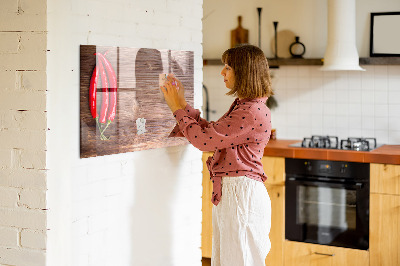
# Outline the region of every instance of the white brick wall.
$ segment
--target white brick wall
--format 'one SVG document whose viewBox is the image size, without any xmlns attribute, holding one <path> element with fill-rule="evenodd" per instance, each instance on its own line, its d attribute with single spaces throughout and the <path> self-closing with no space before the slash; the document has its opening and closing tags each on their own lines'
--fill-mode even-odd
<svg viewBox="0 0 400 266">
<path fill-rule="evenodd" d="M 46 72 L 46 1 L 25 1 L 3 0 L 0 5 L 0 118 L 0 261 L 0 265 L 45 265 L 46 213 L 46 153 Z"/>
</svg>

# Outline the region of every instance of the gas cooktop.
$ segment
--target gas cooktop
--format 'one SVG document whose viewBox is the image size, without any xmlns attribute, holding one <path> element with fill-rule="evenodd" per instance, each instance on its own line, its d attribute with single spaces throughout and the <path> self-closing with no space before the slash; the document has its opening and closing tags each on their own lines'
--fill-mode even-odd
<svg viewBox="0 0 400 266">
<path fill-rule="evenodd" d="M 343 150 L 368 151 L 370 151 L 382 145 L 377 145 L 376 138 L 351 137 L 339 141 L 339 138 L 336 136 L 322 136 L 314 135 L 310 137 L 305 137 L 302 142 L 295 143 L 288 146 L 294 147 L 311 148 L 338 149 Z"/>
</svg>

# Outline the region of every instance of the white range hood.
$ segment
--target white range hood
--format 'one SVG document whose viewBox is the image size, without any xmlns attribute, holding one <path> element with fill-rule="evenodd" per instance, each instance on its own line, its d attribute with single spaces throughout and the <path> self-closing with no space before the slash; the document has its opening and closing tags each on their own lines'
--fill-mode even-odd
<svg viewBox="0 0 400 266">
<path fill-rule="evenodd" d="M 356 18 L 355 20 L 356 13 L 355 6 L 356 8 L 355 0 L 328 0 L 328 40 L 327 47 L 325 52 L 323 65 L 319 70 L 328 71 L 355 70 L 360 71 L 366 71 L 359 66 L 359 58 L 356 46 Z"/>
</svg>

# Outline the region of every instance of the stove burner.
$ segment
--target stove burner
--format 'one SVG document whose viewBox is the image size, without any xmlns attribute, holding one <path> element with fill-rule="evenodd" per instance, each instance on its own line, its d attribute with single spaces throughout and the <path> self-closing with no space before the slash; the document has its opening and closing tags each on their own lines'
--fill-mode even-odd
<svg viewBox="0 0 400 266">
<path fill-rule="evenodd" d="M 376 138 L 347 138 L 349 139 L 345 139 L 341 140 L 341 149 L 349 150 L 364 151 L 368 151 L 372 149 L 375 149 L 377 146 Z"/>
<path fill-rule="evenodd" d="M 310 138 L 304 138 L 302 142 L 301 147 L 316 148 L 325 148 L 338 149 L 338 137 L 334 136 L 320 136 L 314 135 Z"/>
</svg>

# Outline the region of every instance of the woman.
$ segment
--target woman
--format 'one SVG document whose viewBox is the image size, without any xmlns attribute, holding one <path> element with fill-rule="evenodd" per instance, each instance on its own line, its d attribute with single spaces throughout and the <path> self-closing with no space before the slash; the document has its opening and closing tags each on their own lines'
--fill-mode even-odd
<svg viewBox="0 0 400 266">
<path fill-rule="evenodd" d="M 228 95 L 232 95 L 237 97 L 228 111 L 217 122 L 208 122 L 200 117 L 200 111 L 194 109 L 184 100 L 184 89 L 181 83 L 173 77 L 169 77 L 167 83 L 161 88 L 167 103 L 178 123 L 170 136 L 185 136 L 193 146 L 203 151 L 214 151 L 214 155 L 208 159 L 207 164 L 213 184 L 213 193 L 212 197 L 213 207 L 213 240 L 212 265 L 234 266 L 238 265 L 265 265 L 265 259 L 270 249 L 269 235 L 271 219 L 271 203 L 266 189 L 263 183 L 266 179 L 261 162 L 264 149 L 269 140 L 271 127 L 270 111 L 266 105 L 266 100 L 272 94 L 268 64 L 265 56 L 259 48 L 251 45 L 244 45 L 226 50 L 222 56 L 222 61 L 225 65 L 221 72 L 225 85 L 229 90 Z"/>
</svg>

